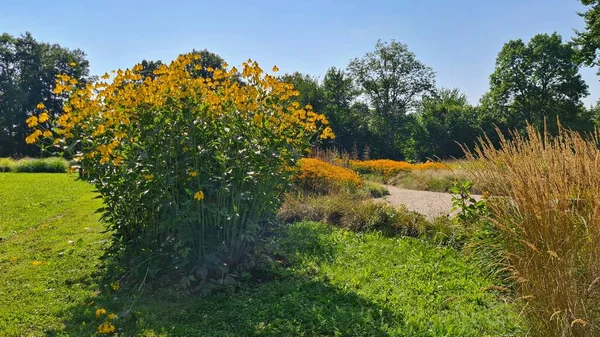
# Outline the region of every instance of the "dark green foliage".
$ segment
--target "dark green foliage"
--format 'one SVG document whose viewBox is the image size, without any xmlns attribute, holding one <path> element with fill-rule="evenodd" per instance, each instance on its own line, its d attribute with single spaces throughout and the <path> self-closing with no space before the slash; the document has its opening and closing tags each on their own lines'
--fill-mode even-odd
<svg viewBox="0 0 600 337">
<path fill-rule="evenodd" d="M 596 0 L 579 0 L 584 6 L 589 6 L 586 11 L 582 13 L 578 13 L 584 20 L 586 25 L 584 31 L 576 31 L 577 36 L 574 39 L 574 43 L 579 47 L 577 55 L 577 59 L 589 66 L 598 66 L 600 59 L 597 52 L 600 47 L 600 3 Z"/>
<path fill-rule="evenodd" d="M 561 36 L 556 33 L 551 35 L 539 34 L 533 37 L 527 44 L 521 40 L 512 40 L 505 44 L 498 56 L 494 73 L 490 77 L 490 90 L 482 100 L 482 107 L 495 124 L 499 125 L 502 131 L 510 129 L 523 129 L 528 122 L 541 130 L 546 122 L 548 129 L 554 135 L 558 130 L 556 120 L 560 119 L 561 124 L 569 128 L 580 127 L 585 131 L 591 131 L 592 124 L 585 121 L 588 117 L 580 99 L 588 95 L 588 88 L 579 73 L 579 64 L 575 61 L 576 51 L 570 44 L 563 42 Z"/>
<path fill-rule="evenodd" d="M 478 111 L 468 103 L 466 96 L 457 89 L 440 89 L 433 95 L 423 98 L 418 114 L 418 124 L 412 129 L 416 143 L 416 152 L 417 158 L 423 161 L 429 158 L 458 158 L 464 156 L 460 144 L 464 144 L 470 147 L 476 142 L 478 136 L 482 135 L 478 119 Z"/>
<path fill-rule="evenodd" d="M 85 53 L 80 50 L 70 50 L 55 44 L 44 43 L 35 40 L 29 32 L 19 37 L 14 37 L 8 34 L 0 34 L 0 157 L 16 155 L 25 156 L 36 156 L 40 153 L 38 147 L 25 145 L 25 137 L 29 133 L 25 121 L 34 111 L 37 104 L 43 101 L 51 116 L 55 117 L 62 112 L 62 105 L 65 98 L 64 94 L 57 95 L 53 93 L 56 75 L 65 74 L 78 80 L 79 85 L 84 85 L 90 80 L 89 73 L 89 64 L 85 57 Z"/>
</svg>

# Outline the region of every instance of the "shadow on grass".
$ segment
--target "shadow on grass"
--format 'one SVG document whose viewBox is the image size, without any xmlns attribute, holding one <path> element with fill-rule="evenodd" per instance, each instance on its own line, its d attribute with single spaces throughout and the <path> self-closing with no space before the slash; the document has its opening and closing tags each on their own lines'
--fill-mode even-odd
<svg viewBox="0 0 600 337">
<path fill-rule="evenodd" d="M 278 230 L 279 237 L 267 245 L 270 250 L 281 256 L 290 267 L 288 276 L 280 277 L 276 276 L 269 282 L 252 285 L 232 293 L 220 293 L 203 297 L 187 295 L 178 292 L 158 291 L 127 294 L 124 290 L 117 292 L 106 291 L 86 304 L 73 307 L 64 312 L 65 331 L 50 331 L 47 336 L 93 336 L 97 327 L 105 318 L 96 319 L 95 314 L 96 309 L 103 308 L 118 315 L 128 312 L 125 316 L 114 322 L 120 336 L 387 336 L 383 328 L 386 324 L 399 326 L 403 325 L 404 318 L 361 297 L 349 290 L 333 286 L 321 279 L 309 276 L 304 272 L 293 271 L 295 265 L 306 259 L 313 261 L 332 258 L 335 253 L 332 242 L 326 239 L 332 230 L 326 226 L 308 226 L 284 227 Z M 128 311 L 134 301 L 132 309 Z"/>
</svg>

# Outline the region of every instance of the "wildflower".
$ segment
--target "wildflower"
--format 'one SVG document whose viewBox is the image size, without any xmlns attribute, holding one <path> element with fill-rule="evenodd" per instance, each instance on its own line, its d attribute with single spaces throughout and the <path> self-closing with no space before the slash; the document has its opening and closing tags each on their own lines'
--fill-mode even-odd
<svg viewBox="0 0 600 337">
<path fill-rule="evenodd" d="M 43 137 L 49 138 L 53 136 L 52 132 L 48 130 L 47 130 L 43 132 Z"/>
<path fill-rule="evenodd" d="M 272 71 L 274 72 L 278 72 L 279 70 L 280 69 L 276 66 L 273 66 Z"/>
<path fill-rule="evenodd" d="M 194 194 L 194 199 L 199 200 L 199 201 L 204 199 L 204 193 L 201 191 L 199 191 Z"/>
<path fill-rule="evenodd" d="M 37 260 L 34 260 L 32 263 L 33 266 L 38 266 L 42 264 L 43 263 Z"/>
<path fill-rule="evenodd" d="M 70 61 L 69 66 L 74 67 L 77 65 L 75 62 L 71 62 Z"/>
<path fill-rule="evenodd" d="M 154 178 L 153 174 L 146 174 L 148 175 L 144 175 L 144 179 L 148 180 L 152 180 Z"/>
<path fill-rule="evenodd" d="M 26 119 L 26 124 L 27 122 L 28 127 L 33 127 L 37 125 L 38 123 L 38 118 L 36 116 L 32 116 Z"/>
<path fill-rule="evenodd" d="M 14 256 L 10 258 L 10 261 L 15 261 L 18 259 Z"/>
<path fill-rule="evenodd" d="M 113 313 L 111 313 L 106 317 L 110 320 L 113 320 L 117 318 L 117 315 Z"/>
<path fill-rule="evenodd" d="M 96 310 L 95 314 L 96 318 L 99 318 L 107 313 L 107 312 L 104 308 L 100 308 Z"/>
<path fill-rule="evenodd" d="M 40 110 L 45 108 L 45 105 L 42 103 L 38 103 L 36 107 L 37 109 L 41 109 Z"/>
<path fill-rule="evenodd" d="M 118 291 L 120 288 L 120 284 L 117 282 L 116 282 L 112 285 L 112 289 L 115 291 Z"/>
<path fill-rule="evenodd" d="M 192 177 L 195 177 L 199 175 L 199 172 L 195 171 L 192 171 L 188 174 Z"/>
<path fill-rule="evenodd" d="M 101 334 L 105 334 L 114 333 L 115 331 L 115 326 L 108 322 L 105 322 L 97 327 L 97 332 Z"/>
</svg>

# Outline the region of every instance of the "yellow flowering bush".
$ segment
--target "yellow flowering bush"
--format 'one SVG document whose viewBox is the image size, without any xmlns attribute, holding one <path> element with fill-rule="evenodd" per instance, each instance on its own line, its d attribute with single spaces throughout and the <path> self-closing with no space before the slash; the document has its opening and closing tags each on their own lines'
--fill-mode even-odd
<svg viewBox="0 0 600 337">
<path fill-rule="evenodd" d="M 296 186 L 303 190 L 312 192 L 325 193 L 342 189 L 355 189 L 362 186 L 362 180 L 357 173 L 350 169 L 335 165 L 318 159 L 310 158 L 303 158 L 298 161 L 299 172 L 294 177 L 294 182 Z"/>
<path fill-rule="evenodd" d="M 413 164 L 403 161 L 397 161 L 385 159 L 381 159 L 377 160 L 368 160 L 364 161 L 356 160 L 350 160 L 351 167 L 361 173 L 372 173 L 382 175 L 385 177 L 390 177 L 403 171 L 437 169 L 449 169 L 449 167 L 442 163 L 429 162 L 418 164 Z"/>
<path fill-rule="evenodd" d="M 163 272 L 174 272 L 186 280 L 211 278 L 207 264 L 218 266 L 221 274 L 226 273 L 242 259 L 252 246 L 262 226 L 276 211 L 280 194 L 289 181 L 294 163 L 310 146 L 311 140 L 334 137 L 325 117 L 292 100 L 300 94 L 292 86 L 264 73 L 257 63 L 249 60 L 239 69 L 225 65 L 222 69 L 202 68 L 198 55 L 187 54 L 154 70 L 152 76 L 142 77 L 143 66 L 139 64 L 131 69 L 115 71 L 112 78 L 108 73 L 99 81 L 78 89 L 76 80 L 63 76 L 58 77 L 56 91 L 70 94 L 62 114 L 56 119 L 51 119 L 41 104 L 39 114 L 26 120 L 32 130 L 26 142 L 58 147 L 79 161 L 86 178 L 93 182 L 104 199 L 103 215 L 113 233 L 112 252 L 127 258 L 130 265 L 160 261 L 160 268 L 150 268 L 150 276 Z M 211 75 L 201 78 L 199 69 Z M 222 279 L 223 275 L 212 275 Z"/>
</svg>

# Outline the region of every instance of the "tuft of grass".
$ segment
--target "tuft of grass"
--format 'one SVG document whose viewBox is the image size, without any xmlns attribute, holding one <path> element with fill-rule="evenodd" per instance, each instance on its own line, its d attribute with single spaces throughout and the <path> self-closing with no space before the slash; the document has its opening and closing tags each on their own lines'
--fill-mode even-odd
<svg viewBox="0 0 600 337">
<path fill-rule="evenodd" d="M 494 227 L 485 238 L 499 243 L 506 255 L 507 266 L 503 269 L 509 271 L 525 304 L 525 313 L 532 322 L 534 336 L 595 336 L 600 334 L 600 176 L 598 172 L 598 159 L 600 155 L 597 138 L 587 139 L 576 133 L 562 129 L 555 138 L 530 126 L 525 134 L 515 132 L 509 141 L 500 132 L 501 143 L 498 150 L 489 139 L 482 140 L 473 152 L 467 152 L 467 158 L 477 164 L 470 169 L 474 179 L 488 187 L 491 195 L 500 196 L 490 200 L 488 206 L 492 213 Z"/>
<path fill-rule="evenodd" d="M 380 198 L 384 196 L 389 195 L 389 192 L 387 188 L 382 184 L 377 182 L 371 181 L 367 181 L 365 180 L 363 186 L 364 184 L 363 188 L 368 195 L 369 196 L 373 198 Z"/>
<path fill-rule="evenodd" d="M 9 158 L 0 158 L 0 172 L 34 173 L 67 173 L 70 165 L 69 161 L 62 158 L 54 157 L 48 158 L 40 158 L 36 159 L 32 158 L 24 158 L 17 160 Z"/>
</svg>

